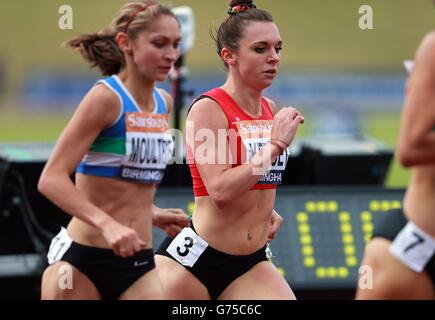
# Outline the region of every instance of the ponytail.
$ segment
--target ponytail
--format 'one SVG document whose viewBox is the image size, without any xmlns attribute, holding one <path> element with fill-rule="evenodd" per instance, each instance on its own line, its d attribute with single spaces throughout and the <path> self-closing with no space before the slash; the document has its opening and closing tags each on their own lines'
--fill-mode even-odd
<svg viewBox="0 0 435 320">
<path fill-rule="evenodd" d="M 98 67 L 104 76 L 109 76 L 118 73 L 125 65 L 125 59 L 123 53 L 120 49 L 115 39 L 116 34 L 109 29 L 111 28 L 106 28 L 97 33 L 80 35 L 64 43 L 66 46 L 81 54 L 84 59 L 89 63 L 91 67 Z"/>
<path fill-rule="evenodd" d="M 140 32 L 147 29 L 156 18 L 163 15 L 168 15 L 176 18 L 169 7 L 150 0 L 135 0 L 127 3 L 121 8 L 109 27 L 105 28 L 98 33 L 84 34 L 65 42 L 64 45 L 80 53 L 85 60 L 89 63 L 91 67 L 98 67 L 104 76 L 108 76 L 119 73 L 126 65 L 124 54 L 116 42 L 116 35 L 120 32 L 125 32 L 130 40 L 134 40 Z"/>
</svg>

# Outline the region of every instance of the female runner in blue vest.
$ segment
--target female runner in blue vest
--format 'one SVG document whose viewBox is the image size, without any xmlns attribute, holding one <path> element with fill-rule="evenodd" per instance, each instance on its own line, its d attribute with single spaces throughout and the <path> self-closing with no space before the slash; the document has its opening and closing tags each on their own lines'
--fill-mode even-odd
<svg viewBox="0 0 435 320">
<path fill-rule="evenodd" d="M 267 242 L 274 238 L 283 219 L 274 211 L 276 188 L 281 181 L 288 157 L 287 149 L 292 141 L 299 125 L 305 120 L 295 108 L 282 108 L 278 113 L 274 102 L 261 96 L 263 91 L 271 85 L 278 72 L 282 43 L 279 32 L 269 12 L 257 9 L 250 0 L 232 0 L 230 6 L 229 17 L 221 25 L 216 36 L 218 53 L 228 70 L 228 77 L 225 84 L 201 95 L 194 103 L 189 113 L 186 126 L 186 149 L 192 176 L 195 196 L 195 209 L 191 226 L 184 229 L 173 239 L 167 238 L 157 252 L 156 261 L 165 291 L 172 299 L 295 299 L 292 290 L 273 264 L 268 262 Z"/>
<path fill-rule="evenodd" d="M 187 225 L 188 220 L 182 211 L 167 212 L 153 206 L 154 195 L 168 161 L 172 154 L 173 142 L 171 136 L 165 132 L 168 128 L 168 116 L 172 108 L 172 99 L 165 91 L 155 88 L 155 81 L 164 81 L 179 55 L 180 28 L 177 20 L 169 8 L 153 1 L 132 1 L 123 6 L 110 26 L 97 33 L 83 35 L 68 41 L 67 45 L 77 51 L 93 66 L 97 66 L 107 78 L 101 80 L 88 92 L 60 137 L 39 181 L 38 190 L 55 204 L 73 217 L 67 228 L 62 230 L 52 241 L 48 255 L 49 266 L 43 274 L 42 285 L 42 299 L 160 299 L 164 297 L 161 284 L 156 272 L 152 249 L 152 222 L 172 234 L 181 226 Z M 75 186 L 69 176 L 75 173 Z"/>
</svg>

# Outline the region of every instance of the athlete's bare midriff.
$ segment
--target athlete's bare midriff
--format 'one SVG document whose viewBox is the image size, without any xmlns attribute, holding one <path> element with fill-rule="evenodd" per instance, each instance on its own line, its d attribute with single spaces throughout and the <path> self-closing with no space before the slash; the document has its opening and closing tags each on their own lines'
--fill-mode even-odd
<svg viewBox="0 0 435 320">
<path fill-rule="evenodd" d="M 419 227 L 428 233 L 433 237 L 435 237 L 435 165 L 430 166 L 423 166 L 412 169 L 410 182 L 404 200 L 404 209 L 407 217 Z"/>
<path fill-rule="evenodd" d="M 152 248 L 152 209 L 155 186 L 151 184 L 144 184 L 134 183 L 117 179 L 93 176 L 89 175 L 76 174 L 76 183 L 77 189 L 89 199 L 89 201 L 120 223 L 137 231 L 140 238 L 147 244 L 146 248 Z M 104 248 L 109 248 L 100 231 L 88 224 L 74 217 L 68 225 L 68 232 L 73 240 L 81 244 Z"/>
<path fill-rule="evenodd" d="M 209 196 L 195 198 L 195 210 L 193 216 L 193 221 L 196 232 L 212 247 L 229 254 L 238 255 L 247 255 L 252 253 L 264 246 L 267 241 L 271 217 L 274 207 L 276 190 L 251 190 L 241 195 L 234 195 L 234 202 L 228 204 L 223 210 L 216 207 Z"/>
</svg>

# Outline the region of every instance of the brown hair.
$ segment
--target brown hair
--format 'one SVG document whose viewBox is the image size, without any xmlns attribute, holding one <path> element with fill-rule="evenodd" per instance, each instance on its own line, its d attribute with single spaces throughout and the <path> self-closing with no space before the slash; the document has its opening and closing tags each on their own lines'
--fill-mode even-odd
<svg viewBox="0 0 435 320">
<path fill-rule="evenodd" d="M 218 29 L 216 37 L 214 38 L 216 45 L 218 55 L 220 56 L 221 50 L 225 47 L 235 51 L 237 51 L 239 47 L 239 42 L 243 35 L 244 29 L 249 22 L 259 21 L 266 22 L 273 22 L 273 18 L 271 14 L 266 11 L 259 9 L 257 9 L 252 0 L 232 0 L 230 3 L 229 17 L 221 23 Z M 238 6 L 244 7 L 241 10 L 234 10 Z"/>
<path fill-rule="evenodd" d="M 157 2 L 153 1 L 136 0 L 127 3 L 120 9 L 115 18 L 109 26 L 104 28 L 97 33 L 83 34 L 65 42 L 64 45 L 71 48 L 75 51 L 80 53 L 85 60 L 90 63 L 91 67 L 98 67 L 103 75 L 107 76 L 118 73 L 125 65 L 125 59 L 124 54 L 119 47 L 115 38 L 118 32 L 125 32 L 130 40 L 134 40 L 141 31 L 146 30 L 153 21 L 162 15 L 167 15 L 175 17 L 170 8 Z"/>
</svg>

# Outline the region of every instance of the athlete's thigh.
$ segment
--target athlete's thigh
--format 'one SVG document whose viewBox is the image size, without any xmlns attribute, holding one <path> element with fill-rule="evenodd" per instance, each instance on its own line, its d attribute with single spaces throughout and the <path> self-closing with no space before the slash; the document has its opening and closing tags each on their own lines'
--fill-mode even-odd
<svg viewBox="0 0 435 320">
<path fill-rule="evenodd" d="M 253 268 L 232 282 L 223 292 L 218 299 L 221 300 L 292 300 L 296 299 L 294 294 L 287 282 L 280 274 L 276 267 L 271 262 L 263 261 L 254 266 Z"/>
<path fill-rule="evenodd" d="M 88 277 L 70 264 L 66 262 L 60 261 L 48 267 L 43 273 L 41 287 L 41 300 L 97 300 L 102 298 L 95 286 Z"/>
<path fill-rule="evenodd" d="M 120 295 L 119 300 L 160 300 L 164 298 L 162 285 L 160 280 L 156 269 L 155 268 L 146 273 L 131 285 L 125 292 Z"/>
<path fill-rule="evenodd" d="M 370 241 L 366 247 L 364 256 L 361 265 L 369 268 L 370 273 L 360 275 L 366 279 L 360 278 L 357 287 L 356 299 L 367 299 L 371 300 L 380 299 L 433 299 L 433 286 L 430 278 L 426 272 L 417 273 L 406 266 L 389 253 L 389 248 L 391 241 L 380 237 L 376 237 Z M 366 278 L 371 275 L 372 279 Z"/>
<path fill-rule="evenodd" d="M 206 288 L 196 277 L 183 266 L 177 262 L 165 256 L 157 255 L 155 257 L 156 266 L 163 288 L 165 299 L 176 300 L 182 299 L 195 300 L 209 300 L 210 298 Z"/>
</svg>

